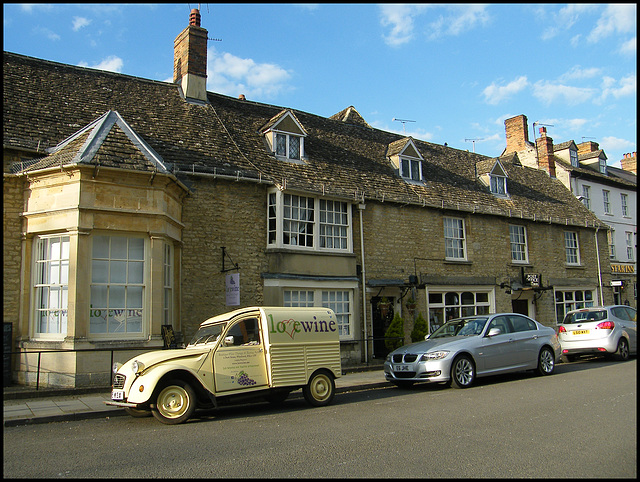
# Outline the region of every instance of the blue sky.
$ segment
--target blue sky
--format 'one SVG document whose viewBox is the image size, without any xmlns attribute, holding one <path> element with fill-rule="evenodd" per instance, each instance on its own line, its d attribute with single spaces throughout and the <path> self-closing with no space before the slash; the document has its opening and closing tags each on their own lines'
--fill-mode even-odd
<svg viewBox="0 0 640 482">
<path fill-rule="evenodd" d="M 504 119 L 524 113 L 529 120 L 529 138 L 533 139 L 533 123 L 545 124 L 555 144 L 569 140 L 598 142 L 607 155 L 609 164 L 617 167 L 624 153 L 637 151 L 637 40 L 636 5 L 585 4 L 471 4 L 429 5 L 327 4 L 4 4 L 4 50 L 58 62 L 107 70 L 160 81 L 172 81 L 173 40 L 188 25 L 189 11 L 200 6 L 202 27 L 208 30 L 209 41 L 207 90 L 236 97 L 242 93 L 250 100 L 288 107 L 328 117 L 353 104 L 371 126 L 490 156 L 500 156 L 505 146 Z"/>
</svg>

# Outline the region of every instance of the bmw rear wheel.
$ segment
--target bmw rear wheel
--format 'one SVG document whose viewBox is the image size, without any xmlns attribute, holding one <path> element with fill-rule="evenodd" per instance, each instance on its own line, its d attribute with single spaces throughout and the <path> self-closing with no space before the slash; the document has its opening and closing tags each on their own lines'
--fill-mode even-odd
<svg viewBox="0 0 640 482">
<path fill-rule="evenodd" d="M 475 379 L 475 367 L 472 359 L 466 355 L 461 355 L 454 360 L 451 369 L 451 378 L 452 386 L 456 388 L 467 388 L 472 385 Z"/>
<path fill-rule="evenodd" d="M 193 414 L 196 407 L 196 395 L 193 389 L 187 382 L 180 380 L 171 380 L 160 390 L 155 400 L 155 406 L 152 410 L 153 416 L 162 423 L 171 425 L 186 422 Z"/>
</svg>

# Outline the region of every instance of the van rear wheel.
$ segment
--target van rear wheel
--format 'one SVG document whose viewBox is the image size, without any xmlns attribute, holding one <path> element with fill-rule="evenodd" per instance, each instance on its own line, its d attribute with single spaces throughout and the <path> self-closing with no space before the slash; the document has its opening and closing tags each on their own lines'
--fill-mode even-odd
<svg viewBox="0 0 640 482">
<path fill-rule="evenodd" d="M 192 387 L 185 381 L 176 379 L 168 382 L 159 392 L 156 397 L 154 408 L 152 408 L 153 416 L 162 423 L 171 425 L 186 422 L 194 413 L 196 406 L 196 394 Z"/>
<path fill-rule="evenodd" d="M 326 406 L 331 402 L 335 394 L 335 383 L 332 375 L 325 370 L 317 370 L 311 377 L 307 385 L 303 386 L 303 395 L 306 401 L 313 406 Z"/>
</svg>

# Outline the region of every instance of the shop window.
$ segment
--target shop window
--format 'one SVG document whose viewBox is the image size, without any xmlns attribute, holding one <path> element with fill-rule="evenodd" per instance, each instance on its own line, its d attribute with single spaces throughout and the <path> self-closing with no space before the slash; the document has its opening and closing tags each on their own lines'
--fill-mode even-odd
<svg viewBox="0 0 640 482">
<path fill-rule="evenodd" d="M 286 289 L 283 291 L 284 307 L 324 307 L 332 309 L 336 315 L 338 331 L 341 339 L 353 339 L 353 310 L 352 302 L 353 290 L 301 289 L 298 290 Z"/>
<path fill-rule="evenodd" d="M 70 236 L 39 237 L 35 243 L 35 313 L 35 336 L 40 337 L 63 337 L 67 334 L 68 302 L 69 258 Z"/>
<path fill-rule="evenodd" d="M 576 309 L 595 306 L 593 290 L 577 290 L 573 289 L 571 290 L 556 290 L 555 293 L 556 317 L 556 322 L 562 322 L 567 312 Z"/>
<path fill-rule="evenodd" d="M 93 237 L 93 247 L 91 280 L 90 335 L 143 335 L 144 304 L 145 239 L 137 237 L 111 236 L 98 235 Z"/>
<path fill-rule="evenodd" d="M 444 323 L 452 319 L 469 316 L 485 314 L 489 313 L 491 308 L 490 295 L 490 291 L 430 291 L 428 297 L 428 307 L 430 327 L 430 332 L 434 331 Z"/>
</svg>

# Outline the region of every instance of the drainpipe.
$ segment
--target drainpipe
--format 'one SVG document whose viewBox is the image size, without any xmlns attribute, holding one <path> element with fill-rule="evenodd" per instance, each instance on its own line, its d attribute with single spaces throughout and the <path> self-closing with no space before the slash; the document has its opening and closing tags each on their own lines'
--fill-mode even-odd
<svg viewBox="0 0 640 482">
<path fill-rule="evenodd" d="M 364 341 L 365 363 L 368 363 L 368 359 L 367 318 L 366 293 L 366 281 L 365 258 L 364 248 L 363 229 L 363 212 L 366 205 L 363 203 L 358 204 L 360 223 L 361 258 L 362 268 L 361 272 L 362 278 L 362 294 L 363 312 L 364 334 Z"/>
<path fill-rule="evenodd" d="M 598 235 L 599 227 L 596 227 L 595 236 L 595 241 L 597 258 L 598 268 L 599 289 L 600 295 L 600 306 L 604 306 L 603 297 L 602 274 L 600 258 L 599 253 L 599 245 L 597 235 Z"/>
</svg>

